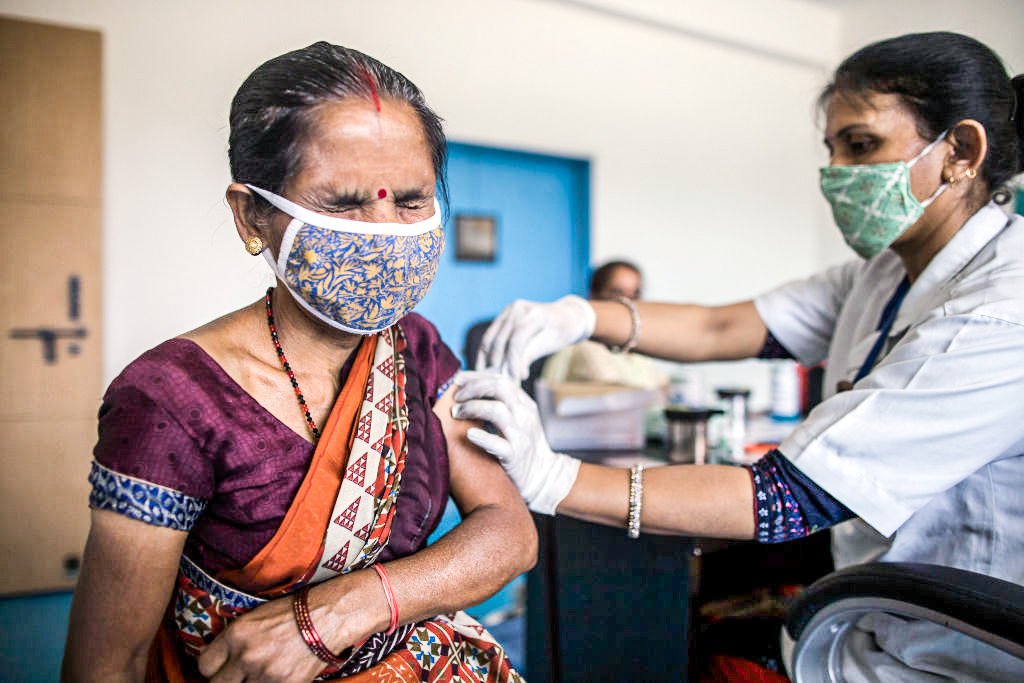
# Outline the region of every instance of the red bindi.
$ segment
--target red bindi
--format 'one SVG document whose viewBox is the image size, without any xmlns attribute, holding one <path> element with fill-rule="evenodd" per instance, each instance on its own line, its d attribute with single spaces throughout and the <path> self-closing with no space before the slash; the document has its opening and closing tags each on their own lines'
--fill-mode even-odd
<svg viewBox="0 0 1024 683">
<path fill-rule="evenodd" d="M 383 188 L 382 188 L 378 190 L 377 195 L 379 199 L 383 199 L 387 197 L 387 190 Z"/>
</svg>

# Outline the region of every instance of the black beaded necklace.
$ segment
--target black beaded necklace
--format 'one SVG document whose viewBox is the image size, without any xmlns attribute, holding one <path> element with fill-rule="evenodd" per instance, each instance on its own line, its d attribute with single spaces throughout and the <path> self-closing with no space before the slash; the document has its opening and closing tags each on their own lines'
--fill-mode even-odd
<svg viewBox="0 0 1024 683">
<path fill-rule="evenodd" d="M 296 378 L 281 346 L 278 335 L 272 309 L 272 294 L 275 287 L 269 287 L 265 297 L 267 321 L 273 345 L 294 390 L 300 407 L 303 412 L 314 441 L 317 441 L 320 435 L 319 429 L 315 423 Z"/>
</svg>

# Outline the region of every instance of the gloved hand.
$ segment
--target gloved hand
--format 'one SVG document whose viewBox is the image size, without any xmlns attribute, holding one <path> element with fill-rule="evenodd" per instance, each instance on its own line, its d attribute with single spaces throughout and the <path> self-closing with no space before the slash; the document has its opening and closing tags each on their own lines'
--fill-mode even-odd
<svg viewBox="0 0 1024 683">
<path fill-rule="evenodd" d="M 586 300 L 574 295 L 569 295 L 550 303 L 542 303 L 518 300 L 506 307 L 484 334 L 475 367 L 500 371 L 520 381 L 528 376 L 530 364 L 535 360 L 590 337 L 596 324 L 596 313 Z"/>
<path fill-rule="evenodd" d="M 522 389 L 518 382 L 506 376 L 490 372 L 463 371 L 456 375 L 454 382 L 458 388 L 454 396 L 453 418 L 484 421 L 498 430 L 499 434 L 494 434 L 479 428 L 471 428 L 466 435 L 470 441 L 497 458 L 519 490 L 531 510 L 545 514 L 554 514 L 558 505 L 568 494 L 577 477 L 580 461 L 567 455 L 552 452 L 543 431 L 538 409 L 533 401 Z"/>
</svg>

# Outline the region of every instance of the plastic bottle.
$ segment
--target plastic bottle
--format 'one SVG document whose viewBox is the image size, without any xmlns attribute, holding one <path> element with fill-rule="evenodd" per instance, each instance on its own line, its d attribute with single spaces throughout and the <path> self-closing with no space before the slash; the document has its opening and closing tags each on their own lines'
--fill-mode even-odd
<svg viewBox="0 0 1024 683">
<path fill-rule="evenodd" d="M 780 360 L 774 362 L 771 374 L 771 404 L 770 415 L 772 419 L 781 421 L 796 420 L 801 417 L 801 382 L 798 364 L 792 360 Z"/>
<path fill-rule="evenodd" d="M 750 389 L 743 387 L 724 387 L 716 389 L 724 414 L 724 425 L 723 436 L 725 451 L 732 460 L 739 462 L 744 462 L 747 430 L 748 405 L 750 394 Z"/>
<path fill-rule="evenodd" d="M 702 377 L 697 370 L 690 368 L 682 368 L 672 373 L 669 382 L 667 400 L 668 405 L 679 407 L 700 407 L 704 405 L 704 391 Z"/>
</svg>

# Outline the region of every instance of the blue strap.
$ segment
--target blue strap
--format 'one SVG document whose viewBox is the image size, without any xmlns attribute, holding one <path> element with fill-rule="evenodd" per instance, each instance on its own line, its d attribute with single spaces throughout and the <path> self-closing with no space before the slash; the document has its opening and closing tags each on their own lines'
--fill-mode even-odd
<svg viewBox="0 0 1024 683">
<path fill-rule="evenodd" d="M 880 332 L 877 339 L 855 377 L 853 381 L 854 385 L 869 373 L 877 361 L 881 352 L 885 345 L 902 303 L 911 285 L 906 275 L 898 285 L 893 295 L 884 308 L 876 330 Z"/>
</svg>

